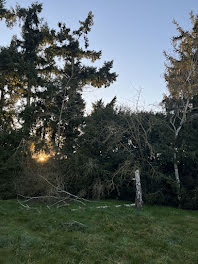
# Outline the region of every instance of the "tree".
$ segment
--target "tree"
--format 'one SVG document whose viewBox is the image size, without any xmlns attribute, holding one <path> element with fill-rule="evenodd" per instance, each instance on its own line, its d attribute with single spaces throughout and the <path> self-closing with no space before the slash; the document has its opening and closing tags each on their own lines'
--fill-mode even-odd
<svg viewBox="0 0 198 264">
<path fill-rule="evenodd" d="M 77 192 L 83 193 L 90 197 L 97 198 L 111 198 L 128 199 L 133 200 L 135 196 L 130 193 L 134 191 L 134 184 L 131 175 L 131 171 L 128 167 L 128 153 L 120 147 L 120 139 L 117 135 L 117 130 L 120 119 L 116 105 L 116 98 L 113 98 L 110 102 L 106 104 L 101 100 L 99 100 L 93 104 L 93 109 L 90 115 L 86 116 L 84 120 L 85 124 L 82 128 L 81 135 L 79 138 L 79 146 L 76 153 L 72 156 L 75 164 L 75 168 L 71 166 L 70 162 L 67 163 L 68 166 L 65 173 L 69 174 L 69 185 L 73 184 L 73 188 Z"/>
<path fill-rule="evenodd" d="M 33 125 L 37 123 L 37 117 L 36 113 L 38 109 L 37 103 L 41 97 L 42 99 L 42 93 L 45 88 L 45 81 L 48 77 L 51 66 L 54 62 L 52 60 L 48 61 L 44 55 L 45 49 L 50 37 L 50 33 L 46 23 L 43 23 L 41 18 L 39 16 L 42 10 L 42 4 L 37 3 L 33 3 L 29 8 L 25 9 L 19 9 L 18 13 L 23 22 L 21 29 L 22 29 L 22 40 L 17 40 L 18 47 L 21 51 L 21 61 L 19 71 L 21 75 L 21 79 L 20 80 L 23 85 L 23 89 L 21 101 L 24 105 L 24 111 L 20 113 L 22 118 L 24 122 L 23 126 L 24 136 L 28 137 Z"/>
<path fill-rule="evenodd" d="M 194 16 L 192 13 L 190 14 L 192 25 L 193 26 L 191 31 L 186 31 L 181 28 L 178 23 L 174 21 L 174 24 L 176 24 L 179 35 L 172 38 L 174 56 L 168 55 L 165 51 L 165 55 L 168 63 L 166 65 L 165 79 L 167 84 L 167 87 L 169 92 L 169 96 L 165 96 L 163 101 L 170 124 L 172 130 L 174 135 L 173 152 L 173 159 L 175 176 L 177 187 L 178 200 L 180 203 L 181 197 L 181 181 L 179 173 L 178 162 L 178 138 L 184 125 L 188 120 L 193 109 L 192 99 L 198 94 L 197 69 L 198 71 L 198 16 Z"/>
<path fill-rule="evenodd" d="M 142 195 L 142 191 L 140 179 L 140 171 L 142 172 L 150 166 L 153 170 L 152 161 L 155 157 L 155 153 L 152 142 L 152 138 L 151 136 L 154 123 L 156 122 L 154 114 L 141 111 L 132 112 L 129 108 L 128 110 L 123 110 L 119 113 L 122 118 L 122 123 L 120 123 L 124 126 L 118 129 L 118 136 L 120 133 L 120 143 L 123 148 L 128 152 L 128 159 L 130 162 L 130 166 L 135 176 L 136 186 L 136 207 L 141 208 L 143 204 Z M 155 172 L 155 170 L 152 171 Z"/>
<path fill-rule="evenodd" d="M 20 20 L 21 38 L 13 37 L 10 46 L 1 48 L 0 53 L 0 115 L 1 119 L 0 130 L 1 153 L 5 152 L 7 160 L 16 150 L 22 154 L 17 145 L 21 146 L 21 141 L 25 142 L 23 151 L 26 161 L 31 160 L 30 146 L 33 142 L 35 152 L 42 150 L 49 151 L 51 146 L 56 154 L 54 161 L 64 166 L 74 161 L 73 156 L 77 151 L 79 147 L 79 140 L 82 130 L 85 125 L 85 119 L 84 115 L 85 103 L 82 97 L 83 88 L 88 85 L 98 88 L 103 86 L 107 87 L 116 80 L 117 74 L 111 71 L 113 65 L 113 61 L 107 62 L 100 68 L 94 67 L 93 63 L 101 58 L 101 51 L 97 52 L 89 49 L 88 33 L 89 33 L 93 24 L 93 15 L 90 11 L 85 21 L 80 21 L 80 25 L 78 29 L 73 31 L 63 23 L 59 21 L 57 30 L 50 29 L 40 16 L 42 11 L 42 4 L 36 2 L 27 8 L 23 8 L 17 5 L 15 9 L 6 9 L 4 1 L 0 1 L 0 20 L 4 20 L 8 26 L 12 26 Z M 9 143 L 10 149 L 13 145 L 13 151 L 6 154 L 5 135 L 9 141 L 16 135 L 16 144 Z M 57 62 L 57 59 L 61 59 L 62 63 Z M 2 164 L 6 162 L 2 157 Z M 27 166 L 24 161 L 23 166 Z"/>
<path fill-rule="evenodd" d="M 111 71 L 113 65 L 113 61 L 107 62 L 100 68 L 90 65 L 101 58 L 101 51 L 98 52 L 93 50 L 88 49 L 89 45 L 88 37 L 87 36 L 90 31 L 93 24 L 93 15 L 90 11 L 85 21 L 80 21 L 80 26 L 77 30 L 71 31 L 71 29 L 66 27 L 64 23 L 58 22 L 58 31 L 55 32 L 53 42 L 46 50 L 47 56 L 52 57 L 57 56 L 63 63 L 63 67 L 59 69 L 58 73 L 56 74 L 54 90 L 51 106 L 51 111 L 53 132 L 52 132 L 55 144 L 62 153 L 68 157 L 76 150 L 78 137 L 83 125 L 83 117 L 85 104 L 82 98 L 82 92 L 84 87 L 88 85 L 99 88 L 103 86 L 107 87 L 116 80 L 117 74 Z M 89 61 L 88 65 L 84 63 L 84 59 Z M 81 40 L 83 37 L 84 43 L 83 45 Z"/>
<path fill-rule="evenodd" d="M 20 96 L 20 92 L 21 86 L 19 81 L 19 77 L 17 71 L 20 61 L 20 53 L 18 52 L 15 40 L 12 40 L 10 46 L 5 48 L 0 48 L 0 68 L 1 66 L 0 73 L 0 118 L 1 116 L 0 123 L 0 128 L 5 129 L 11 126 L 14 127 L 14 123 L 16 120 L 17 115 L 16 114 L 16 110 L 15 105 L 18 100 L 19 100 Z"/>
<path fill-rule="evenodd" d="M 16 21 L 17 17 L 17 12 L 12 7 L 10 10 L 5 7 L 5 5 L 6 1 L 4 0 L 0 0 L 0 21 L 4 19 L 5 19 L 6 25 L 9 26 L 13 26 Z"/>
</svg>

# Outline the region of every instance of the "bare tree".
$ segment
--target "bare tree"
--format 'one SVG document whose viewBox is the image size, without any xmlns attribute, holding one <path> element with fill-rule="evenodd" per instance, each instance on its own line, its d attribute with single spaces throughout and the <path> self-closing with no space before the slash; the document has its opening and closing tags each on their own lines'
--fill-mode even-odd
<svg viewBox="0 0 198 264">
<path fill-rule="evenodd" d="M 133 161 L 133 165 L 130 161 L 130 166 L 133 166 L 134 179 L 136 184 L 136 208 L 142 208 L 143 203 L 142 194 L 141 182 L 140 177 L 141 168 L 142 164 L 148 164 L 154 172 L 154 168 L 152 166 L 151 161 L 154 156 L 154 150 L 151 142 L 150 141 L 150 135 L 152 131 L 153 126 L 156 121 L 155 115 L 153 113 L 141 112 L 137 109 L 133 113 L 130 109 L 121 110 L 122 121 L 123 127 L 119 129 L 118 133 L 120 137 L 120 145 L 124 150 L 128 152 L 129 156 L 129 160 Z"/>
</svg>

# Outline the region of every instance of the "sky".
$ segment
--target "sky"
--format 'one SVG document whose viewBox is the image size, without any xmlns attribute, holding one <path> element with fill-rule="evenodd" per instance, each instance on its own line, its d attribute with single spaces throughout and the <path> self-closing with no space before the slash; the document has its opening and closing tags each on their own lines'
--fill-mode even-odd
<svg viewBox="0 0 198 264">
<path fill-rule="evenodd" d="M 90 88 L 85 90 L 83 95 L 87 103 L 87 111 L 90 111 L 92 103 L 101 98 L 107 103 L 115 96 L 117 96 L 117 104 L 134 108 L 140 92 L 139 108 L 158 110 L 158 105 L 167 91 L 163 76 L 165 59 L 163 53 L 164 50 L 171 52 L 171 38 L 177 34 L 176 27 L 172 22 L 174 18 L 184 29 L 190 29 L 191 27 L 189 16 L 191 9 L 196 15 L 198 12 L 198 0 L 69 0 L 42 0 L 43 6 L 43 10 L 42 15 L 51 27 L 56 27 L 58 21 L 65 22 L 67 26 L 73 29 L 78 28 L 78 21 L 86 18 L 89 11 L 92 11 L 94 15 L 94 25 L 89 35 L 90 49 L 98 50 L 102 50 L 102 59 L 97 65 L 101 67 L 104 61 L 114 60 L 113 70 L 119 75 L 116 82 L 107 88 Z M 0 45 L 6 45 L 10 40 L 11 36 L 15 30 L 10 30 L 1 25 L 0 30 Z M 25 7 L 31 4 L 32 0 L 7 0 L 7 7 L 13 6 L 17 3 Z"/>
</svg>

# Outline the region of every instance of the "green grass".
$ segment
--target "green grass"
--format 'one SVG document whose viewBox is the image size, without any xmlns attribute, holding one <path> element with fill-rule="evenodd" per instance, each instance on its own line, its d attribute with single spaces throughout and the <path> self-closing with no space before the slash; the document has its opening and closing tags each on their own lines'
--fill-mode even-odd
<svg viewBox="0 0 198 264">
<path fill-rule="evenodd" d="M 115 208 L 115 205 L 124 202 L 112 201 L 90 202 L 87 206 L 75 211 L 70 209 L 78 208 L 79 204 L 72 204 L 67 207 L 47 209 L 45 205 L 33 204 L 41 211 L 40 215 L 36 210 L 27 210 L 23 208 L 15 201 L 0 201 L 0 264 L 22 264 L 35 263 L 44 264 L 70 264 L 74 263 L 88 264 L 107 263 L 124 264 L 129 263 L 152 264 L 186 264 L 198 264 L 198 211 L 189 211 L 167 207 L 153 206 L 146 206 L 141 210 L 137 211 L 134 207 L 123 207 Z M 71 221 L 77 221 L 87 226 L 84 227 L 70 226 L 66 224 Z M 108 204 L 110 208 L 100 209 L 94 208 L 95 206 Z"/>
</svg>

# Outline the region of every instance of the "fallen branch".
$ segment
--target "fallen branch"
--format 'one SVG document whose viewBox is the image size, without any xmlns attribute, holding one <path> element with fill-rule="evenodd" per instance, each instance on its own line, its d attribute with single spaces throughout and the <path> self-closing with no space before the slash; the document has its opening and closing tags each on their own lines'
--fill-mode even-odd
<svg viewBox="0 0 198 264">
<path fill-rule="evenodd" d="M 89 200 L 79 197 L 66 191 L 61 189 L 53 184 L 47 179 L 41 175 L 39 175 L 42 179 L 52 187 L 54 188 L 55 194 L 53 195 L 37 196 L 29 197 L 31 196 L 26 196 L 19 194 L 17 196 L 17 200 L 20 205 L 24 208 L 28 210 L 32 209 L 39 210 L 28 205 L 26 204 L 29 202 L 35 200 L 39 201 L 48 200 L 55 200 L 50 206 L 48 203 L 47 207 L 49 210 L 50 208 L 56 205 L 58 209 L 59 208 L 66 205 L 66 204 L 69 205 L 65 202 L 69 202 L 72 201 L 80 203 L 85 206 L 86 204 L 83 202 L 90 202 Z M 20 197 L 24 199 L 23 203 L 19 201 L 18 197 Z"/>
<path fill-rule="evenodd" d="M 56 193 L 62 193 L 66 194 L 70 197 L 75 198 L 74 201 L 78 201 L 79 203 L 79 201 L 84 205 L 85 205 L 82 201 L 90 202 L 89 200 L 82 198 L 70 193 L 70 192 L 64 190 L 60 190 L 58 187 L 51 183 L 51 182 L 41 175 L 38 175 L 44 180 L 58 192 Z"/>
<path fill-rule="evenodd" d="M 40 214 L 41 213 L 39 209 L 38 208 L 30 207 L 29 205 L 25 204 L 24 204 L 21 202 L 20 201 L 18 198 L 18 195 L 17 197 L 17 201 L 24 209 L 29 210 L 35 210 Z"/>
</svg>

